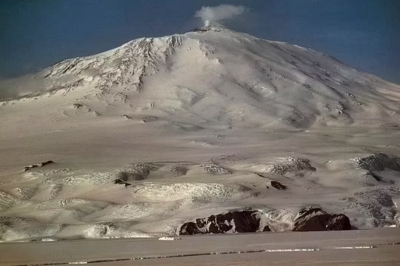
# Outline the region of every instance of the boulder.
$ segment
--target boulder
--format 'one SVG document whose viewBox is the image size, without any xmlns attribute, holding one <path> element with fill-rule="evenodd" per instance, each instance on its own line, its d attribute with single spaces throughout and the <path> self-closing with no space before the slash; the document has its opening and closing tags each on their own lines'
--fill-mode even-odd
<svg viewBox="0 0 400 266">
<path fill-rule="evenodd" d="M 293 229 L 293 231 L 318 231 L 341 230 L 350 230 L 352 229 L 349 218 L 343 214 L 329 214 L 321 209 L 319 208 L 309 208 L 301 210 L 295 219 Z"/>
</svg>

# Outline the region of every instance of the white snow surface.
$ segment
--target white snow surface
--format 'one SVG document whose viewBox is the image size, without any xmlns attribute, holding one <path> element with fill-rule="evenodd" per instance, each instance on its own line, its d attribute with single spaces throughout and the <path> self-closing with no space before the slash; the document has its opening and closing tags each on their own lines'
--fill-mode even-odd
<svg viewBox="0 0 400 266">
<path fill-rule="evenodd" d="M 348 214 L 353 225 L 359 228 L 399 225 L 399 172 L 389 169 L 378 173 L 383 179 L 379 181 L 354 163 L 361 158 L 380 152 L 393 156 L 400 156 L 399 141 L 400 86 L 356 70 L 329 56 L 309 49 L 281 42 L 269 41 L 226 29 L 214 28 L 159 38 L 140 38 L 101 54 L 65 60 L 36 74 L 7 82 L 15 85 L 17 97 L 0 99 L 0 116 L 2 124 L 0 131 L 0 237 L 2 241 L 30 239 L 51 239 L 166 236 L 175 234 L 179 225 L 187 221 L 226 211 L 249 208 L 265 211 L 265 221 L 274 232 L 290 230 L 299 208 L 318 205 L 328 212 Z M 130 187 L 113 183 L 119 171 L 133 171 L 134 163 L 150 163 L 149 171 L 143 180 L 128 180 Z M 23 172 L 23 167 L 53 159 L 54 164 Z M 273 179 L 287 186 L 288 190 L 280 191 L 268 186 Z"/>
</svg>

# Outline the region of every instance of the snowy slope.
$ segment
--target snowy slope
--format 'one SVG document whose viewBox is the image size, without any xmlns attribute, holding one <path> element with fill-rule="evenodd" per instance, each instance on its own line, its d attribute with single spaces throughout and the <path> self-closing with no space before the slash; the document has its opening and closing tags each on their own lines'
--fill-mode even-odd
<svg viewBox="0 0 400 266">
<path fill-rule="evenodd" d="M 158 38 L 141 38 L 101 54 L 65 60 L 34 75 L 11 81 L 21 97 L 0 101 L 1 128 L 0 133 L 0 209 L 2 239 L 9 240 L 36 237 L 112 237 L 169 234 L 185 221 L 232 209 L 253 208 L 265 211 L 273 231 L 289 230 L 300 207 L 318 205 L 330 212 L 343 212 L 360 228 L 391 225 L 398 220 L 396 203 L 400 197 L 397 163 L 382 163 L 383 157 L 368 159 L 366 165 L 377 163 L 384 166 L 378 171 L 356 163 L 372 154 L 382 152 L 390 155 L 395 161 L 400 154 L 398 125 L 400 106 L 400 86 L 354 69 L 325 54 L 290 44 L 264 40 L 222 28 L 210 28 L 206 30 Z M 130 180 L 128 188 L 112 183 L 120 170 L 133 170 L 139 162 L 151 162 L 143 180 Z M 56 164 L 23 172 L 24 166 L 53 159 Z M 289 186 L 287 192 L 267 189 L 273 179 Z M 30 229 L 22 229 L 28 223 Z"/>
<path fill-rule="evenodd" d="M 86 105 L 92 110 L 100 115 L 137 115 L 152 116 L 171 122 L 187 122 L 196 126 L 206 126 L 228 127 L 239 126 L 272 127 L 285 125 L 300 128 L 309 128 L 315 123 L 322 125 L 344 125 L 363 123 L 366 117 L 370 121 L 394 118 L 398 115 L 399 86 L 384 81 L 370 75 L 358 72 L 329 56 L 301 47 L 279 42 L 266 41 L 247 35 L 220 28 L 215 28 L 205 32 L 193 32 L 160 38 L 144 38 L 132 41 L 120 47 L 101 54 L 88 57 L 65 60 L 43 71 L 39 76 L 44 78 L 46 85 L 42 90 L 51 94 L 65 94 L 74 91 L 75 101 Z"/>
</svg>

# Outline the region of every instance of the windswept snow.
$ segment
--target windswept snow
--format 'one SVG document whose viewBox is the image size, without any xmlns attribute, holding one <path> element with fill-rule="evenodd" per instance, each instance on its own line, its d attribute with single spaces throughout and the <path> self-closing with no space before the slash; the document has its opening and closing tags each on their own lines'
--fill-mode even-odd
<svg viewBox="0 0 400 266">
<path fill-rule="evenodd" d="M 320 207 L 330 213 L 343 213 L 350 217 L 352 225 L 360 228 L 399 225 L 399 144 L 400 86 L 358 71 L 327 55 L 305 48 L 285 43 L 265 40 L 223 28 L 211 27 L 203 30 L 159 38 L 141 38 L 104 53 L 86 57 L 67 59 L 36 74 L 7 82 L 14 84 L 19 95 L 0 101 L 0 116 L 3 125 L 0 130 L 0 235 L 2 240 L 164 236 L 174 234 L 179 225 L 196 217 L 204 217 L 230 210 L 256 209 L 263 212 L 272 231 L 289 231 L 299 209 L 309 206 Z M 24 167 L 49 160 L 54 164 L 24 171 Z M 287 185 L 287 190 L 279 190 L 270 185 L 275 181 Z"/>
</svg>

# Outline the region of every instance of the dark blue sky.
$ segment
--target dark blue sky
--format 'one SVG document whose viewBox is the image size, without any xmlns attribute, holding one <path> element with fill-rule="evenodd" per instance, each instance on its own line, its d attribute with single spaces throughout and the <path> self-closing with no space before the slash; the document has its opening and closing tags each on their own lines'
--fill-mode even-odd
<svg viewBox="0 0 400 266">
<path fill-rule="evenodd" d="M 233 29 L 243 31 L 261 38 L 284 41 L 312 48 L 332 55 L 352 66 L 395 82 L 400 83 L 400 0 L 256 0 L 248 1 L 228 0 L 224 1 L 202 0 L 0 0 L 0 77 L 13 77 L 38 70 L 66 58 L 93 54 L 113 48 L 135 38 L 147 36 L 161 36 L 190 30 L 200 23 L 193 18 L 194 12 L 204 6 L 227 4 L 244 5 L 252 11 L 245 18 L 230 24 Z"/>
</svg>

